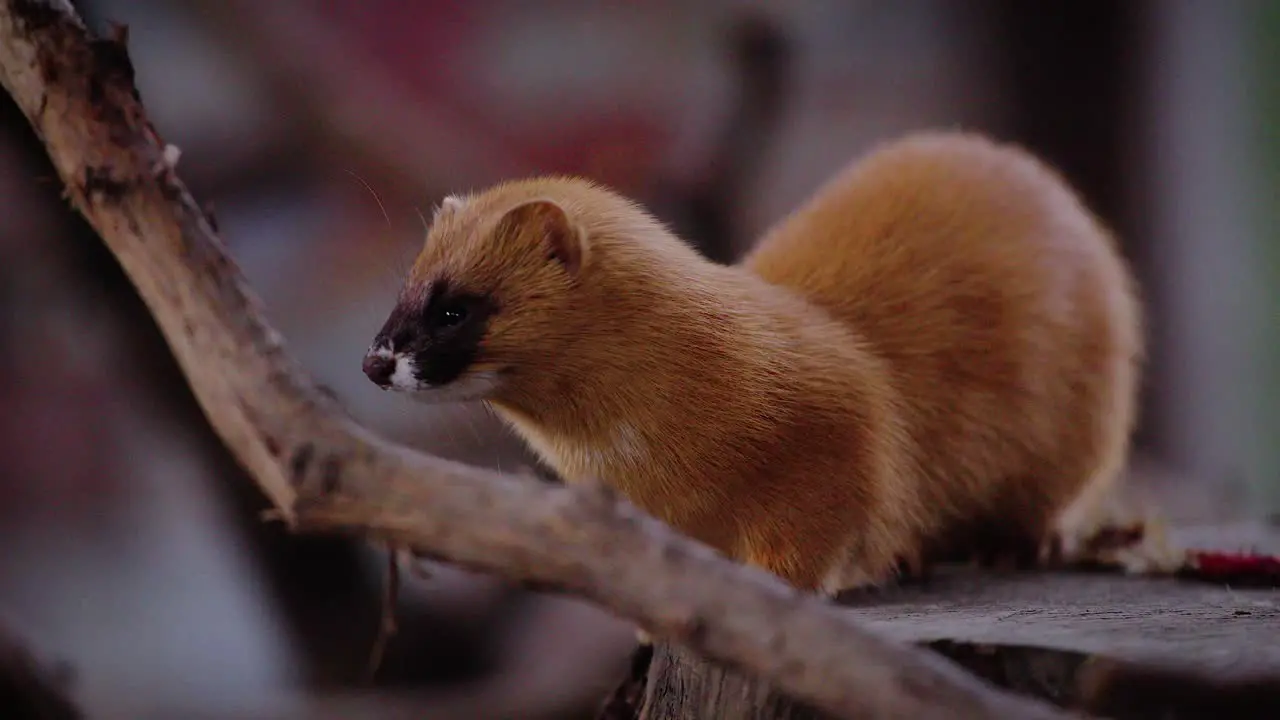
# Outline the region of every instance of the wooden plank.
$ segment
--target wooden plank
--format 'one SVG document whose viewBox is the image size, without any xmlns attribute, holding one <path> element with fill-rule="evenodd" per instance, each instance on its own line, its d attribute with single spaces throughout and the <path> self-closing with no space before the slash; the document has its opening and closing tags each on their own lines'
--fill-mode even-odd
<svg viewBox="0 0 1280 720">
<path fill-rule="evenodd" d="M 938 569 L 928 581 L 848 595 L 840 601 L 866 626 L 901 641 L 929 646 L 993 684 L 1081 711 L 1114 718 L 1280 717 L 1280 589 L 1245 589 L 1181 579 L 1076 572 L 1003 574 L 956 567 Z M 736 671 L 708 663 L 684 649 L 661 644 L 650 657 L 640 658 L 601 719 L 671 720 L 714 716 L 726 720 L 828 720 L 825 716 Z M 1178 527 L 1170 533 L 1176 545 L 1206 551 L 1280 553 L 1280 527 L 1257 522 Z"/>
<path fill-rule="evenodd" d="M 1027 573 L 1002 575 L 961 568 L 946 568 L 925 582 L 854 595 L 842 600 L 866 626 L 905 642 L 953 642 L 1033 647 L 1100 655 L 1119 660 L 1164 663 L 1186 660 L 1207 671 L 1280 673 L 1280 590 L 1236 588 L 1180 579 L 1081 573 Z M 1231 525 L 1181 528 L 1173 535 L 1177 542 L 1200 549 L 1280 553 L 1280 530 L 1257 522 Z"/>
</svg>

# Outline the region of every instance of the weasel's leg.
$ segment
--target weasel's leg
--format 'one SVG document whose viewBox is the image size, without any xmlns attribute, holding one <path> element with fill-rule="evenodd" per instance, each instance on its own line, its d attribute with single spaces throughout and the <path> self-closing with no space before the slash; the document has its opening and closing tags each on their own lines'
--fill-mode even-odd
<svg viewBox="0 0 1280 720">
<path fill-rule="evenodd" d="M 865 547 L 858 545 L 847 553 L 845 561 L 833 569 L 824 580 L 823 587 L 826 593 L 834 597 L 845 592 L 877 589 L 906 581 L 923 580 L 928 576 L 929 566 L 920 551 L 912 551 L 895 554 L 883 553 L 868 554 Z"/>
<path fill-rule="evenodd" d="M 847 541 L 843 540 L 838 528 L 815 527 L 805 528 L 783 528 L 755 534 L 745 539 L 744 560 L 748 563 L 770 571 L 799 589 L 832 597 L 840 588 L 830 581 L 841 574 L 842 561 L 847 557 Z"/>
</svg>

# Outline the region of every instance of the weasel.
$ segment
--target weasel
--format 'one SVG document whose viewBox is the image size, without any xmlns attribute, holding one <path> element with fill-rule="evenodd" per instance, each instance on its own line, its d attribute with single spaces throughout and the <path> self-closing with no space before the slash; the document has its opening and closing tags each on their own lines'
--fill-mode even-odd
<svg viewBox="0 0 1280 720">
<path fill-rule="evenodd" d="M 636 506 L 733 559 L 765 569 L 802 590 L 832 593 L 855 585 L 877 584 L 944 551 L 987 544 L 1019 553 L 1040 552 L 1101 503 L 1127 457 L 1143 353 L 1137 288 L 1109 232 L 1056 172 L 1019 147 L 961 131 L 917 132 L 872 148 L 764 234 L 755 248 L 734 266 L 709 262 L 636 203 L 597 184 L 573 177 L 538 177 L 443 200 L 389 317 L 365 355 L 363 370 L 375 384 L 428 401 L 484 401 L 569 483 L 600 481 L 619 489 Z"/>
</svg>

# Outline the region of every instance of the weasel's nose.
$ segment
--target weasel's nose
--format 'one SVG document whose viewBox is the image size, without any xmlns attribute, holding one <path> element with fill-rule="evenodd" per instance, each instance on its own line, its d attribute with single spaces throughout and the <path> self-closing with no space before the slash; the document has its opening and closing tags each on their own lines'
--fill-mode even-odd
<svg viewBox="0 0 1280 720">
<path fill-rule="evenodd" d="M 362 364 L 363 371 L 373 383 L 384 389 L 390 386 L 392 376 L 396 366 L 396 359 L 372 354 L 365 357 Z"/>
</svg>

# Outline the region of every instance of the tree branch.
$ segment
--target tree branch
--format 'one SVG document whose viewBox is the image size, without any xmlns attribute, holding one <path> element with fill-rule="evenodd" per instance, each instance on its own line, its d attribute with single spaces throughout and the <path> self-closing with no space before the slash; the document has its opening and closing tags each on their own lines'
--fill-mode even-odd
<svg viewBox="0 0 1280 720">
<path fill-rule="evenodd" d="M 149 124 L 134 85 L 122 29 L 109 38 L 93 38 L 65 0 L 0 0 L 0 79 L 43 139 L 70 199 L 115 254 L 154 316 L 212 425 L 292 527 L 314 531 L 346 530 L 401 544 L 458 565 L 561 588 L 635 620 L 654 635 L 773 682 L 784 692 L 845 717 L 980 718 L 1065 718 L 1045 705 L 999 692 L 938 656 L 892 642 L 861 629 L 834 606 L 791 589 L 765 572 L 735 564 L 681 536 L 604 490 L 550 486 L 454 463 L 385 442 L 351 420 L 291 359 L 202 211 L 173 172 L 174 155 Z"/>
</svg>

